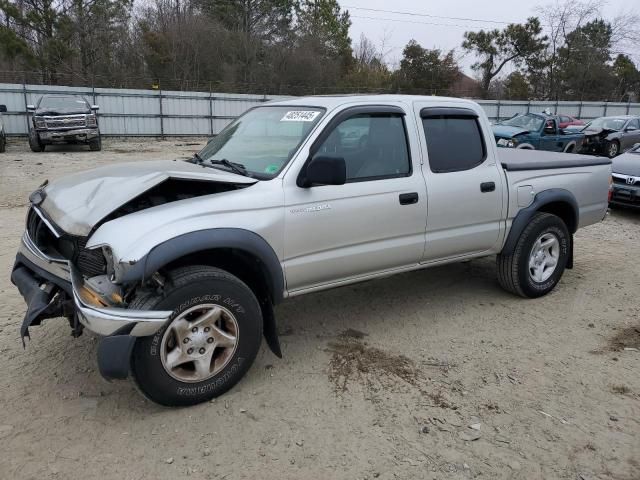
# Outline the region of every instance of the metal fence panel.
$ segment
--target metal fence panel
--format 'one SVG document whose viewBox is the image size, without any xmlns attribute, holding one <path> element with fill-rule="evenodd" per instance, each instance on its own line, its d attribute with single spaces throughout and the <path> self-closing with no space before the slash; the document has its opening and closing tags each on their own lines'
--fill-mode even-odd
<svg viewBox="0 0 640 480">
<path fill-rule="evenodd" d="M 35 103 L 41 95 L 49 93 L 67 93 L 83 95 L 89 102 L 100 106 L 99 117 L 101 131 L 104 135 L 133 136 L 195 135 L 206 136 L 218 133 L 234 119 L 246 111 L 267 101 L 291 98 L 287 96 L 201 92 L 192 92 L 104 88 L 52 86 L 13 84 L 0 84 L 0 104 L 6 104 L 8 111 L 3 117 L 6 132 L 11 135 L 24 135 L 28 133 L 28 121 L 26 105 Z M 606 115 L 640 115 L 640 103 L 579 102 L 575 101 L 521 101 L 477 100 L 492 121 L 510 117 L 516 113 L 540 112 L 548 108 L 553 112 L 562 113 L 587 120 Z"/>
</svg>

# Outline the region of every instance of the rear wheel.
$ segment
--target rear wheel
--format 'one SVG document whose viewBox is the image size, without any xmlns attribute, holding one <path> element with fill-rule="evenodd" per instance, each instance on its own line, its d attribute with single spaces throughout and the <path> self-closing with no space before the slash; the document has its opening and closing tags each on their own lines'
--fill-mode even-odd
<svg viewBox="0 0 640 480">
<path fill-rule="evenodd" d="M 524 297 L 535 298 L 549 293 L 558 283 L 563 273 L 569 257 L 571 237 L 566 225 L 560 218 L 553 214 L 538 212 L 533 217 L 521 234 L 512 253 L 498 255 L 497 260 L 498 280 L 502 287 L 506 290 Z"/>
<path fill-rule="evenodd" d="M 237 383 L 251 366 L 260 347 L 263 323 L 259 303 L 252 291 L 238 278 L 222 270 L 206 266 L 190 266 L 174 270 L 168 277 L 163 297 L 141 297 L 132 302 L 131 308 L 140 309 L 173 310 L 173 314 L 167 324 L 153 336 L 140 338 L 136 341 L 132 357 L 132 372 L 134 380 L 143 394 L 153 401 L 168 406 L 185 406 L 204 402 L 225 392 Z"/>
</svg>

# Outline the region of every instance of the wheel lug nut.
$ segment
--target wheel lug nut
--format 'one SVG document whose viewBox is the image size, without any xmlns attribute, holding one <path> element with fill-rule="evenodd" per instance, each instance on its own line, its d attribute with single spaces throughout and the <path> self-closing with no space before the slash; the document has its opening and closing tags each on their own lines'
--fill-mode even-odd
<svg viewBox="0 0 640 480">
<path fill-rule="evenodd" d="M 211 337 L 210 337 L 207 339 L 207 343 L 213 343 L 214 339 Z"/>
<path fill-rule="evenodd" d="M 191 331 L 194 333 L 196 333 L 198 329 L 196 328 L 198 327 L 193 327 Z"/>
<path fill-rule="evenodd" d="M 206 348 L 200 348 L 199 351 L 200 354 L 204 354 L 206 350 L 204 349 Z"/>
<path fill-rule="evenodd" d="M 192 354 L 194 350 L 193 348 L 189 348 L 187 351 L 187 354 L 191 355 Z"/>
<path fill-rule="evenodd" d="M 210 327 L 205 327 L 204 330 L 205 333 L 208 333 L 210 331 Z"/>
<path fill-rule="evenodd" d="M 190 340 L 188 337 L 183 339 L 183 343 L 187 344 L 187 342 L 188 344 Z"/>
</svg>

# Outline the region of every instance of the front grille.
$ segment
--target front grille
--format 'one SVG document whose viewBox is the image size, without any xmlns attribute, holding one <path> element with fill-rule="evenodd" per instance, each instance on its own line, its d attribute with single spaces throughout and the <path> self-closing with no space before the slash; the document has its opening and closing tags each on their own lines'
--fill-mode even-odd
<svg viewBox="0 0 640 480">
<path fill-rule="evenodd" d="M 79 116 L 61 117 L 51 117 L 45 118 L 46 128 L 51 129 L 78 128 L 84 128 L 86 125 L 86 117 L 83 115 Z"/>
<path fill-rule="evenodd" d="M 57 238 L 51 230 L 37 213 L 34 208 L 31 208 L 28 213 L 27 220 L 27 232 L 34 245 L 43 253 L 53 258 L 62 258 L 57 248 Z"/>
<path fill-rule="evenodd" d="M 87 241 L 87 237 L 75 237 L 78 239 L 76 244 L 78 248 L 76 251 L 75 259 L 75 263 L 78 269 L 87 277 L 91 277 L 104 274 L 106 273 L 106 260 L 100 248 L 92 250 L 85 248 Z"/>
<path fill-rule="evenodd" d="M 613 177 L 613 183 L 618 183 L 625 184 L 625 186 L 627 182 L 624 178 L 614 177 Z"/>
<path fill-rule="evenodd" d="M 84 276 L 89 277 L 106 274 L 106 260 L 101 249 L 90 250 L 86 248 L 87 237 L 81 237 L 64 234 L 59 238 L 56 237 L 35 210 L 31 208 L 27 217 L 27 232 L 31 240 L 42 252 L 51 257 L 69 260 L 76 266 Z"/>
</svg>

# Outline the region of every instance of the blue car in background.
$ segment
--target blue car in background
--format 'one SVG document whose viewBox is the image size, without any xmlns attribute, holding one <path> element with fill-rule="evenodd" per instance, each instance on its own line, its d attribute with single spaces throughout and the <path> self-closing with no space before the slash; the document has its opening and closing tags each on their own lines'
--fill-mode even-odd
<svg viewBox="0 0 640 480">
<path fill-rule="evenodd" d="M 527 113 L 517 115 L 492 126 L 497 145 L 500 147 L 573 153 L 581 150 L 585 137 L 584 133 L 558 128 L 559 117 L 542 113 Z"/>
</svg>

